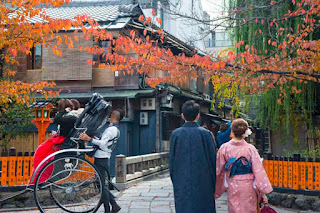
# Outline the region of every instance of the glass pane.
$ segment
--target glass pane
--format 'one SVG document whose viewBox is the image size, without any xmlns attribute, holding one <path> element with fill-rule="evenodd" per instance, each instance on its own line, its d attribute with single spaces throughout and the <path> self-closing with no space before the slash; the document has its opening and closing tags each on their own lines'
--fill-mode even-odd
<svg viewBox="0 0 320 213">
<path fill-rule="evenodd" d="M 40 44 L 36 46 L 35 47 L 35 52 L 34 50 L 35 58 L 35 69 L 39 69 L 43 68 L 41 66 L 42 55 L 41 57 L 41 44 Z"/>
<path fill-rule="evenodd" d="M 41 110 L 37 110 L 37 118 L 41 118 L 42 116 L 42 111 Z"/>
<path fill-rule="evenodd" d="M 49 111 L 48 110 L 44 110 L 44 118 L 48 118 Z"/>
<path fill-rule="evenodd" d="M 152 0 L 139 0 L 140 6 L 143 8 L 151 8 L 152 6 Z"/>
<path fill-rule="evenodd" d="M 100 59 L 101 63 L 105 63 L 106 61 L 106 59 L 105 58 L 107 53 L 111 52 L 111 41 L 100 41 L 100 47 L 104 49 L 104 52 L 101 54 Z"/>
<path fill-rule="evenodd" d="M 93 54 L 93 61 L 96 61 L 97 62 L 99 57 L 98 54 Z M 99 46 L 99 43 L 94 41 L 93 42 L 93 46 Z"/>
</svg>

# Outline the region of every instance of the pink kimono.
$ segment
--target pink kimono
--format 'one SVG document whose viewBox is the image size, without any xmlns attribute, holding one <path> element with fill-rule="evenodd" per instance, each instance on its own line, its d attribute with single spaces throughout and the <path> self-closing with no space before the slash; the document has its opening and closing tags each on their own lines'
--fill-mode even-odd
<svg viewBox="0 0 320 213">
<path fill-rule="evenodd" d="M 221 146 L 217 153 L 216 172 L 217 178 L 216 183 L 216 187 L 215 198 L 220 197 L 225 190 L 227 190 L 228 206 L 228 212 L 231 213 L 257 213 L 257 203 L 261 198 L 262 194 L 270 193 L 273 190 L 261 161 L 259 154 L 255 147 L 244 140 L 240 141 L 231 140 Z M 254 173 L 249 174 L 235 175 L 230 178 L 229 176 L 230 172 L 229 168 L 225 173 L 225 165 L 230 158 L 234 158 L 238 159 L 240 157 L 246 157 L 252 165 L 252 172 Z"/>
</svg>

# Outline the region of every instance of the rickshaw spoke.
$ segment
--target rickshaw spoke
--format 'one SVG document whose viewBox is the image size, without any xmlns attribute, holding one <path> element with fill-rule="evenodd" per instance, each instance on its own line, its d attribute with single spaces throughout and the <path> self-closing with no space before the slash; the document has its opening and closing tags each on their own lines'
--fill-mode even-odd
<svg viewBox="0 0 320 213">
<path fill-rule="evenodd" d="M 102 183 L 98 172 L 92 163 L 84 159 L 74 156 L 76 157 L 64 157 L 56 159 L 50 162 L 40 171 L 35 183 L 35 188 L 34 195 L 38 207 L 41 212 L 46 212 L 47 209 L 52 206 L 60 208 L 66 212 L 78 213 L 83 212 L 93 212 L 97 210 L 102 194 Z M 48 177 L 48 173 L 45 172 L 48 167 L 53 165 L 54 167 L 52 174 Z M 63 165 L 69 158 L 69 165 Z M 71 165 L 70 162 L 73 162 L 75 166 Z"/>
</svg>

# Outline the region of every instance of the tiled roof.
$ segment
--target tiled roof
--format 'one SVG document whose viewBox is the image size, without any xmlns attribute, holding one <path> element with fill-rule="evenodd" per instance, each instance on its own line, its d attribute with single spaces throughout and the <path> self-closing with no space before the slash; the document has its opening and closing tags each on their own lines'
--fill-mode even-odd
<svg viewBox="0 0 320 213">
<path fill-rule="evenodd" d="M 30 105 L 30 107 L 37 108 L 41 108 L 46 106 L 50 104 L 52 102 L 48 101 L 38 101 L 40 102 L 36 102 Z"/>
<path fill-rule="evenodd" d="M 72 19 L 77 16 L 86 15 L 93 18 L 99 22 L 113 22 L 119 18 L 124 17 L 131 17 L 139 15 L 140 10 L 137 4 L 115 4 L 117 1 L 96 0 L 92 1 L 88 0 L 73 0 L 75 1 L 70 3 L 70 4 L 55 8 L 43 8 L 48 16 L 54 19 Z M 29 21 L 32 23 L 40 22 L 43 20 L 38 16 L 33 18 Z"/>
<path fill-rule="evenodd" d="M 133 1 L 131 0 L 73 0 L 67 5 L 63 5 L 68 7 L 79 6 L 93 6 L 110 5 L 115 5 L 128 4 L 132 4 Z"/>
</svg>

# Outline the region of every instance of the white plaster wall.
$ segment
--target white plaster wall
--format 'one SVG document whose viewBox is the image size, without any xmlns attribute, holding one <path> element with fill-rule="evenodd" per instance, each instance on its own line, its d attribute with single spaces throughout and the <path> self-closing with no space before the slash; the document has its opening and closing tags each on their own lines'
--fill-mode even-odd
<svg viewBox="0 0 320 213">
<path fill-rule="evenodd" d="M 203 18 L 203 11 L 201 3 L 201 0 L 169 0 L 170 4 L 166 6 L 161 5 L 160 0 L 158 3 L 158 11 L 157 16 L 160 17 L 161 6 L 164 10 L 163 19 L 163 27 L 165 31 L 176 37 L 186 43 L 190 45 L 195 47 L 200 50 L 205 50 L 205 42 L 204 44 L 205 37 L 201 28 L 204 29 L 208 27 L 195 21 L 188 18 L 184 18 L 180 16 L 176 16 L 168 13 L 168 7 L 170 7 L 170 10 L 174 10 L 180 14 L 185 14 L 188 16 L 192 16 L 193 12 L 197 17 Z M 152 17 L 152 8 L 142 9 L 146 17 Z"/>
</svg>

